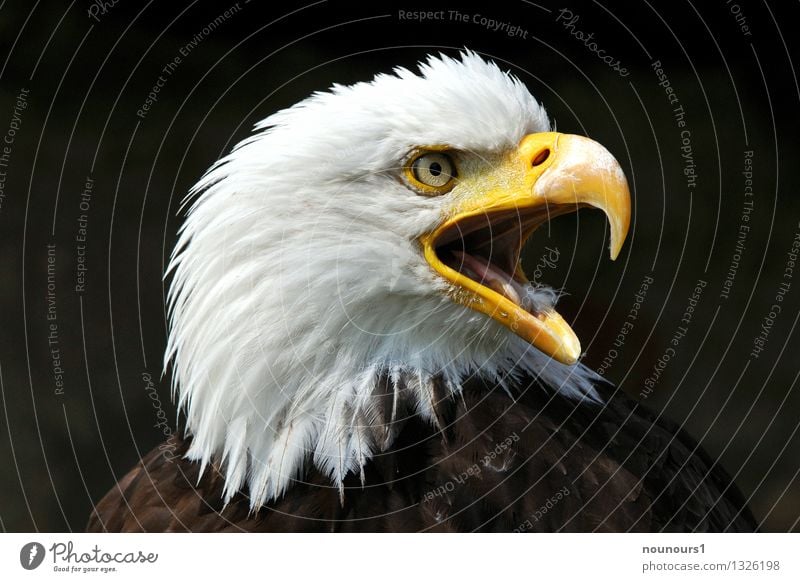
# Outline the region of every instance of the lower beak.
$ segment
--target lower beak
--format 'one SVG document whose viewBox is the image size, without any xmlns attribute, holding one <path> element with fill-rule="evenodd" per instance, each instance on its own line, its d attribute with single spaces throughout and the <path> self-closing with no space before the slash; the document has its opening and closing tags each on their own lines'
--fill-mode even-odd
<svg viewBox="0 0 800 582">
<path fill-rule="evenodd" d="M 631 206 L 628 185 L 620 165 L 603 146 L 585 137 L 548 132 L 527 135 L 504 161 L 499 170 L 502 179 L 497 180 L 497 171 L 484 189 L 479 179 L 468 198 L 460 200 L 441 225 L 421 239 L 425 258 L 434 270 L 452 284 L 452 299 L 496 320 L 546 354 L 565 364 L 574 364 L 581 355 L 580 342 L 572 329 L 554 309 L 538 310 L 524 307 L 514 292 L 504 292 L 496 274 L 502 272 L 509 276 L 508 285 L 528 284 L 519 263 L 519 256 L 523 243 L 540 225 L 554 217 L 588 206 L 603 210 L 610 222 L 610 252 L 612 260 L 618 256 L 629 228 Z M 491 283 L 483 277 L 468 276 L 444 261 L 439 252 L 447 242 L 452 248 L 453 239 L 460 237 L 463 250 L 458 255 L 466 258 L 470 251 L 469 235 L 482 227 L 489 233 L 489 249 L 494 243 L 509 264 L 501 269 L 482 261 L 493 274 Z M 508 225 L 511 220 L 515 228 L 510 230 L 499 225 Z M 485 239 L 480 246 L 487 248 Z"/>
</svg>

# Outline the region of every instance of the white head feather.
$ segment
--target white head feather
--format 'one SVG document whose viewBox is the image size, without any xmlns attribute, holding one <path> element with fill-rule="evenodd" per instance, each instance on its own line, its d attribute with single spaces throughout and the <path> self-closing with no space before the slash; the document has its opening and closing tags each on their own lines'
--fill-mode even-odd
<svg viewBox="0 0 800 582">
<path fill-rule="evenodd" d="M 219 462 L 226 477 L 226 501 L 238 491 L 248 491 L 254 509 L 281 494 L 311 461 L 339 485 L 350 471 L 360 471 L 375 451 L 392 443 L 376 443 L 369 425 L 370 398 L 380 378 L 390 378 L 396 388 L 404 377 L 403 400 L 432 423 L 431 380 L 438 375 L 450 393 L 458 393 L 465 378 L 476 373 L 501 382 L 516 370 L 539 377 L 548 386 L 574 396 L 594 395 L 590 380 L 597 377 L 582 365 L 564 367 L 492 320 L 447 298 L 447 285 L 424 260 L 416 240 L 441 222 L 443 198 L 419 196 L 394 177 L 407 151 L 420 144 L 448 144 L 454 148 L 489 154 L 513 148 L 525 134 L 550 130 L 546 113 L 519 80 L 469 51 L 457 59 L 431 56 L 416 74 L 404 68 L 349 87 L 336 85 L 258 123 L 257 131 L 211 168 L 190 194 L 195 196 L 168 269 L 175 276 L 169 294 L 171 325 L 166 361 L 172 363 L 174 384 L 192 441 L 188 456 L 204 465 Z"/>
</svg>

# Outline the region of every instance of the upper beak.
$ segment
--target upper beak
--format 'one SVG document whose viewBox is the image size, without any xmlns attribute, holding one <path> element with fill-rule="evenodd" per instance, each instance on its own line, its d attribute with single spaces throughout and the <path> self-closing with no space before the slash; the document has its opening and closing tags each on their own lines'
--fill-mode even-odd
<svg viewBox="0 0 800 582">
<path fill-rule="evenodd" d="M 491 251 L 492 242 L 499 250 L 502 245 L 516 247 L 505 253 L 512 264 L 507 268 L 509 277 L 518 282 L 528 283 L 518 263 L 522 244 L 539 225 L 554 217 L 587 206 L 598 208 L 606 214 L 610 224 L 610 252 L 612 260 L 618 256 L 628 232 L 631 208 L 629 189 L 621 166 L 603 146 L 585 137 L 549 132 L 526 135 L 490 178 L 473 180 L 469 195 L 461 199 L 434 231 L 420 238 L 425 258 L 434 270 L 454 285 L 453 299 L 493 318 L 546 354 L 565 364 L 575 364 L 581 353 L 580 341 L 565 320 L 555 310 L 529 311 L 523 307 L 514 293 L 502 293 L 502 285 L 487 286 L 486 282 L 463 274 L 459 268 L 445 262 L 437 251 L 459 237 L 465 254 L 469 252 L 468 235 L 488 224 L 490 253 L 500 256 L 501 250 Z M 506 226 L 513 220 L 515 236 L 511 237 Z"/>
</svg>

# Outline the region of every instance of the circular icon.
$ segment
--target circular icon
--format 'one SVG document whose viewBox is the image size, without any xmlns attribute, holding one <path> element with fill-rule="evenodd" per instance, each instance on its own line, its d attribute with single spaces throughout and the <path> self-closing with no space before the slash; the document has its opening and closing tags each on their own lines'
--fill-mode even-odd
<svg viewBox="0 0 800 582">
<path fill-rule="evenodd" d="M 43 545 L 37 542 L 29 542 L 23 546 L 20 552 L 20 562 L 23 568 L 27 570 L 32 570 L 41 565 L 45 557 L 45 549 Z"/>
</svg>

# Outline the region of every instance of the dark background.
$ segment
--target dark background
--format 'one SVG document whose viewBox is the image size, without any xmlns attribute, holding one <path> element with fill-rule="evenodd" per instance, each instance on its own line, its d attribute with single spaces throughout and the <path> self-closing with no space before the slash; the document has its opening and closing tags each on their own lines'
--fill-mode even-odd
<svg viewBox="0 0 800 582">
<path fill-rule="evenodd" d="M 165 439 L 144 374 L 151 375 L 171 431 L 177 425 L 167 377 L 161 377 L 166 334 L 163 271 L 180 223 L 179 202 L 206 168 L 246 134 L 257 120 L 335 82 L 352 83 L 399 65 L 412 66 L 428 53 L 468 47 L 486 55 L 521 77 L 557 122 L 559 131 L 590 135 L 614 153 L 626 170 L 635 199 L 631 234 L 618 262 L 607 260 L 603 215 L 586 211 L 559 219 L 533 239 L 526 261 L 531 271 L 547 245 L 560 251 L 557 265 L 542 272 L 546 282 L 569 291 L 560 308 L 582 338 L 588 364 L 599 369 L 612 348 L 618 351 L 603 373 L 629 393 L 684 425 L 734 477 L 766 531 L 800 530 L 799 341 L 800 269 L 792 280 L 782 278 L 800 219 L 798 196 L 798 80 L 791 59 L 797 59 L 796 3 L 740 1 L 686 2 L 490 2 L 475 10 L 437 1 L 360 7 L 336 1 L 266 7 L 239 1 L 239 11 L 202 39 L 172 72 L 144 120 L 136 115 L 162 70 L 203 28 L 234 4 L 225 2 L 120 1 L 92 20 L 89 1 L 35 3 L 8 0 L 0 5 L 0 140 L 7 133 L 19 91 L 29 89 L 28 104 L 14 139 L 0 211 L 0 467 L 0 526 L 7 531 L 82 530 L 92 505 L 141 455 Z M 651 64 L 659 59 L 685 111 L 698 178 L 695 189 L 687 188 L 679 128 Z M 475 23 L 450 20 L 423 23 L 400 19 L 398 10 L 458 10 L 521 26 L 528 38 L 511 37 Z M 729 298 L 719 297 L 736 249 L 744 204 L 744 151 L 753 151 L 753 212 Z M 55 244 L 55 312 L 64 388 L 57 394 L 48 335 L 47 244 Z M 687 331 L 649 394 L 644 386 L 675 333 L 698 279 L 707 282 Z M 561 7 L 580 15 L 574 29 L 594 33 L 596 42 L 631 72 L 622 78 L 556 21 Z M 94 180 L 87 223 L 86 291 L 76 292 L 78 216 L 87 175 Z M 645 277 L 654 277 L 632 330 L 621 347 L 612 345 Z M 759 357 L 750 354 L 782 281 L 791 283 Z M 732 11 L 738 10 L 752 33 L 745 36 Z"/>
</svg>

